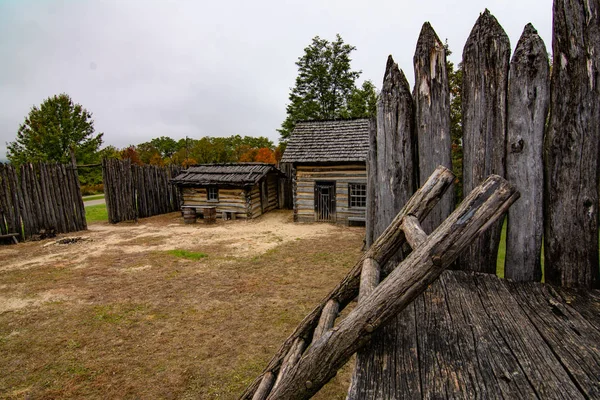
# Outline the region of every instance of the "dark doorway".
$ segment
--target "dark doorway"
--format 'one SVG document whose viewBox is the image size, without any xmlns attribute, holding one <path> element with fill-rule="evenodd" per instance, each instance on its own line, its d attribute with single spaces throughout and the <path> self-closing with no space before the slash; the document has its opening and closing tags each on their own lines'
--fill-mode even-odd
<svg viewBox="0 0 600 400">
<path fill-rule="evenodd" d="M 335 222 L 335 208 L 336 204 L 335 195 L 335 182 L 315 182 L 315 192 L 314 196 L 315 200 L 315 221 L 322 221 Z"/>
</svg>

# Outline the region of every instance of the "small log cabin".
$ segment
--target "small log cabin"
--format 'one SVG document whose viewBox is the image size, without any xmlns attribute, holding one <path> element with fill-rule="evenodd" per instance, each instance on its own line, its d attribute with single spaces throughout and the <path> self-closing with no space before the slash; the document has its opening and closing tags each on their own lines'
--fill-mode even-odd
<svg viewBox="0 0 600 400">
<path fill-rule="evenodd" d="M 189 167 L 170 181 L 179 187 L 182 200 L 182 207 L 196 207 L 200 212 L 203 207 L 216 207 L 217 217 L 221 217 L 225 215 L 229 218 L 255 218 L 275 208 L 280 208 L 280 186 L 279 182 L 283 175 L 274 165 L 262 163 L 237 163 L 233 164 L 204 164 Z"/>
<path fill-rule="evenodd" d="M 366 210 L 367 182 L 366 162 L 369 149 L 369 135 L 370 123 L 369 119 L 354 119 L 349 120 L 313 121 L 298 122 L 289 140 L 281 162 L 291 164 L 293 198 L 294 220 L 300 222 L 332 222 L 342 224 L 364 223 Z"/>
</svg>

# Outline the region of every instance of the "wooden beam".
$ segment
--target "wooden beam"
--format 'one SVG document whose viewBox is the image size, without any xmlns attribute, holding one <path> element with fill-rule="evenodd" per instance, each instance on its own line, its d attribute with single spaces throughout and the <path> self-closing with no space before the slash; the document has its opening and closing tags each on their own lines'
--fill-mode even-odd
<svg viewBox="0 0 600 400">
<path fill-rule="evenodd" d="M 439 166 L 425 183 L 409 200 L 388 227 L 342 280 L 304 319 L 290 336 L 285 341 L 264 370 L 246 389 L 240 398 L 250 400 L 261 382 L 264 375 L 270 372 L 278 372 L 284 358 L 297 338 L 310 339 L 320 317 L 322 311 L 328 301 L 334 298 L 340 305 L 340 311 L 351 301 L 358 296 L 362 267 L 365 259 L 371 258 L 381 265 L 385 264 L 398 250 L 405 243 L 404 234 L 400 228 L 403 217 L 410 214 L 416 216 L 420 221 L 424 219 L 451 185 L 455 178 L 454 174 L 446 167 Z"/>
<path fill-rule="evenodd" d="M 408 215 L 403 218 L 403 220 L 401 228 L 403 231 L 407 242 L 411 247 L 414 250 L 421 246 L 427 239 L 427 235 L 421 226 L 419 220 L 415 217 L 411 215 Z"/>
<path fill-rule="evenodd" d="M 330 299 L 326 304 L 322 312 L 317 326 L 313 334 L 313 341 L 317 341 L 325 332 L 333 327 L 339 311 L 339 303 L 333 299 Z"/>
<path fill-rule="evenodd" d="M 432 233 L 424 244 L 415 250 L 391 272 L 389 276 L 342 321 L 335 329 L 330 331 L 308 349 L 295 368 L 284 376 L 278 386 L 269 396 L 268 400 L 287 399 L 308 399 L 330 380 L 355 352 L 369 342 L 373 333 L 408 305 L 436 279 L 481 232 L 495 223 L 498 219 L 519 196 L 517 191 L 501 177 L 494 175 L 473 190 L 463 202 L 448 218 L 441 226 Z"/>
</svg>

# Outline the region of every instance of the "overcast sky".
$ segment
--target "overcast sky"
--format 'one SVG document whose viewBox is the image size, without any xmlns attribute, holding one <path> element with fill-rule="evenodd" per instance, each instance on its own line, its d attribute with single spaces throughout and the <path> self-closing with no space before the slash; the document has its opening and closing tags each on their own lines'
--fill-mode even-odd
<svg viewBox="0 0 600 400">
<path fill-rule="evenodd" d="M 363 72 L 359 80 L 370 79 L 380 89 L 387 56 L 391 54 L 413 84 L 412 57 L 422 22 L 429 21 L 442 40 L 448 39 L 454 63 L 460 62 L 464 43 L 479 14 L 487 7 L 503 26 L 509 36 L 513 50 L 526 23 L 532 22 L 551 52 L 552 1 L 548 0 L 432 1 L 327 1 L 323 0 L 185 1 L 0 0 L 0 159 L 4 158 L 6 141 L 14 141 L 18 127 L 32 106 L 55 94 L 65 92 L 93 113 L 96 130 L 104 133 L 104 144 L 122 147 L 165 135 L 173 138 L 240 135 L 265 136 L 278 143 L 277 129 L 285 117 L 285 107 L 297 73 L 295 63 L 316 34 L 332 41 L 338 32 L 345 41 L 358 49 L 352 53 L 352 68 Z"/>
</svg>

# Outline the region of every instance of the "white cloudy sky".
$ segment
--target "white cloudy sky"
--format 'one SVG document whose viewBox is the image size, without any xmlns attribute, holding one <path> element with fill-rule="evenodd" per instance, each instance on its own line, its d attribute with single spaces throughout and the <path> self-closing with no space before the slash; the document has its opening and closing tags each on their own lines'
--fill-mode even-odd
<svg viewBox="0 0 600 400">
<path fill-rule="evenodd" d="M 97 131 L 104 132 L 105 143 L 121 147 L 142 142 L 158 136 L 186 137 L 242 135 L 267 136 L 276 143 L 278 139 L 277 129 L 284 118 L 288 94 L 297 73 L 295 62 L 315 35 L 332 40 L 338 32 L 345 41 L 357 47 L 351 67 L 362 72 L 361 80 L 370 79 L 380 88 L 387 55 L 392 54 L 411 82 L 413 74 L 412 59 L 416 42 L 422 23 L 429 20 L 442 40 L 447 38 L 454 53 L 450 59 L 460 62 L 463 45 L 477 17 L 487 7 L 503 26 L 510 38 L 513 49 L 526 23 L 533 22 L 551 52 L 552 1 L 548 0 L 488 0 L 357 1 L 295 0 L 207 1 L 0 0 L 0 159 L 4 158 L 6 142 L 14 140 L 18 127 L 31 107 L 54 94 L 65 92 L 93 113 Z"/>
</svg>

